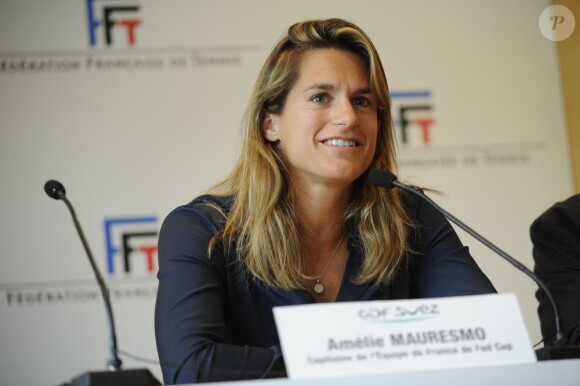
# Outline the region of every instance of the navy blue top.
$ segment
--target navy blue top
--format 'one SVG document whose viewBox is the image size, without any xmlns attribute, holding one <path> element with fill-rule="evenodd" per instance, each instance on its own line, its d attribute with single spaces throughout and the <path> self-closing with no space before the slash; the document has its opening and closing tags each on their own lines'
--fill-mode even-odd
<svg viewBox="0 0 580 386">
<path fill-rule="evenodd" d="M 254 277 L 246 275 L 233 249 L 227 254 L 222 243 L 218 243 L 210 258 L 207 253 L 208 242 L 214 234 L 223 228 L 223 216 L 203 202 L 209 200 L 228 210 L 231 201 L 210 196 L 202 196 L 188 204 L 177 208 L 168 215 L 162 226 L 159 237 L 159 285 L 155 314 L 156 341 L 165 384 L 235 380 L 286 376 L 272 309 L 276 306 L 314 303 L 313 297 L 305 290 L 286 291 L 266 286 Z M 337 298 L 337 302 L 438 297 L 494 293 L 494 287 L 477 265 L 447 220 L 428 204 L 417 198 L 405 195 L 404 201 L 409 213 L 419 227 L 410 236 L 411 248 L 417 253 L 407 257 L 409 264 L 403 264 L 389 285 L 380 284 L 356 285 L 352 283 L 364 258 L 361 248 L 357 246 L 357 233 L 353 228 L 348 231 L 349 256 Z"/>
<path fill-rule="evenodd" d="M 569 345 L 580 345 L 580 200 L 580 193 L 560 202 L 556 203 L 536 219 L 530 227 L 530 234 L 533 245 L 534 271 L 551 293 L 558 308 L 563 332 L 567 337 Z M 555 340 L 555 315 L 546 294 L 543 290 L 538 289 L 535 294 L 539 302 L 538 311 L 542 334 L 545 341 L 544 346 L 552 345 Z"/>
</svg>

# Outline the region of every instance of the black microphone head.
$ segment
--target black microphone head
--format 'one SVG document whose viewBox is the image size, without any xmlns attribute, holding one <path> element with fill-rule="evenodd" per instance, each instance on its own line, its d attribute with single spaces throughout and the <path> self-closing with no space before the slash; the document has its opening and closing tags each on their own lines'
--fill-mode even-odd
<svg viewBox="0 0 580 386">
<path fill-rule="evenodd" d="M 55 180 L 50 180 L 45 183 L 44 188 L 45 191 L 47 195 L 55 199 L 61 199 L 60 192 L 63 195 L 67 194 L 66 193 L 64 186 L 59 182 Z"/>
<path fill-rule="evenodd" d="M 369 178 L 372 183 L 376 185 L 387 189 L 391 189 L 395 187 L 393 183 L 397 180 L 396 176 L 388 171 L 376 169 L 372 169 L 369 173 Z"/>
</svg>

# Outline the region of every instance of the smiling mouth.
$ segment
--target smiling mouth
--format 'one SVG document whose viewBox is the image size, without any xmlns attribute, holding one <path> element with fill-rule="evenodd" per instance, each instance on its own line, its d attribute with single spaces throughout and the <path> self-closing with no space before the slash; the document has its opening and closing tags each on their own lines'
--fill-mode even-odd
<svg viewBox="0 0 580 386">
<path fill-rule="evenodd" d="M 326 145 L 338 147 L 356 147 L 360 145 L 355 141 L 338 139 L 329 139 L 322 142 L 322 143 Z"/>
</svg>

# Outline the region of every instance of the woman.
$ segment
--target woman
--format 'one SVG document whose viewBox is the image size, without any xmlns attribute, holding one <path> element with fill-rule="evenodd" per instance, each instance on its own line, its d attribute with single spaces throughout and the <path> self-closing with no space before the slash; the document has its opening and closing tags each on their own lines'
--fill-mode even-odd
<svg viewBox="0 0 580 386">
<path fill-rule="evenodd" d="M 156 337 L 165 383 L 185 383 L 285 376 L 284 365 L 271 307 L 319 302 L 396 299 L 476 294 L 495 292 L 493 286 L 480 270 L 447 221 L 425 204 L 396 190 L 382 190 L 370 184 L 365 175 L 371 167 L 396 172 L 395 144 L 387 83 L 379 57 L 370 39 L 357 26 L 339 19 L 304 21 L 290 27 L 287 34 L 274 48 L 258 77 L 245 117 L 245 136 L 240 158 L 231 175 L 211 193 L 175 210 L 165 220 L 159 236 L 159 289 L 156 310 Z"/>
</svg>

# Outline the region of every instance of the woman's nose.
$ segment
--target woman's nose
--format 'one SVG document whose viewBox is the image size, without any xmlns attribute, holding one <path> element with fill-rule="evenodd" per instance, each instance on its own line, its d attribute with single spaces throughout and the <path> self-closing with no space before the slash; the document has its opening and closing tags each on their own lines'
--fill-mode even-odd
<svg viewBox="0 0 580 386">
<path fill-rule="evenodd" d="M 347 126 L 351 126 L 355 124 L 357 120 L 357 113 L 353 105 L 351 100 L 345 98 L 337 101 L 335 108 L 334 119 L 336 124 L 341 125 Z"/>
</svg>

